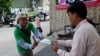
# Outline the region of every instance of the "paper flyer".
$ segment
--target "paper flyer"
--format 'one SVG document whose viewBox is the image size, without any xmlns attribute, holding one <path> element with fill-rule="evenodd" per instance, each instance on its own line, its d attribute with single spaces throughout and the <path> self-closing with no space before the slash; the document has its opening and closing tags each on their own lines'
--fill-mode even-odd
<svg viewBox="0 0 100 56">
<path fill-rule="evenodd" d="M 52 44 L 52 41 L 49 39 L 44 39 L 39 42 L 44 43 L 49 45 Z"/>
</svg>

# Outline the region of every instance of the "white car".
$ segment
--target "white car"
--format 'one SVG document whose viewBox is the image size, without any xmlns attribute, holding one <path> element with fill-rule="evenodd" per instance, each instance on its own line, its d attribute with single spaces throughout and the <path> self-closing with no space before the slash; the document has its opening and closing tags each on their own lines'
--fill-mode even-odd
<svg viewBox="0 0 100 56">
<path fill-rule="evenodd" d="M 18 15 L 13 17 L 12 15 L 10 18 L 10 24 L 9 22 L 10 27 L 16 26 L 17 24 Z"/>
</svg>

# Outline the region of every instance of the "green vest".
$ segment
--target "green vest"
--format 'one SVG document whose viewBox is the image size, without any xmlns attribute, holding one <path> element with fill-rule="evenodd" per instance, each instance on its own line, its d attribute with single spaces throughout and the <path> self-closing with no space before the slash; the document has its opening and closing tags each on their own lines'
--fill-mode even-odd
<svg viewBox="0 0 100 56">
<path fill-rule="evenodd" d="M 27 43 L 31 44 L 31 38 L 30 40 L 31 32 L 32 31 L 36 30 L 35 29 L 34 25 L 32 23 L 28 22 L 28 25 L 26 29 L 25 28 L 25 32 L 29 35 L 27 35 L 24 33 L 22 32 L 24 31 L 22 31 L 16 27 L 14 31 L 14 34 L 17 45 L 17 48 L 19 52 L 27 52 L 28 50 L 21 47 L 17 42 L 22 39 Z"/>
</svg>

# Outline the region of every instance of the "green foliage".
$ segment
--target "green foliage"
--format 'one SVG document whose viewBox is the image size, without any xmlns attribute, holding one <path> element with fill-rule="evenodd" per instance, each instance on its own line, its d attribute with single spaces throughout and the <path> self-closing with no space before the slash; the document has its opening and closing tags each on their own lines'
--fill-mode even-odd
<svg viewBox="0 0 100 56">
<path fill-rule="evenodd" d="M 4 11 L 8 12 L 10 10 L 10 6 L 12 6 L 13 0 L 0 0 L 0 13 L 2 13 Z"/>
</svg>

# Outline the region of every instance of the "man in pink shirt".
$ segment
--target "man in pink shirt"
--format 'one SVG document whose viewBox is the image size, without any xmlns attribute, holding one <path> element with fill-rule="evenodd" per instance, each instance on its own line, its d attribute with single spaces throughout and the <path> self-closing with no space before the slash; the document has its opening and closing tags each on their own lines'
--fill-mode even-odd
<svg viewBox="0 0 100 56">
<path fill-rule="evenodd" d="M 87 14 L 87 10 L 85 4 L 82 2 L 74 2 L 76 3 L 72 3 L 68 9 L 67 11 L 70 21 L 73 26 L 77 26 L 75 28 L 75 32 L 72 40 L 65 40 L 67 41 L 61 40 L 55 40 L 53 43 L 53 48 L 52 49 L 57 52 L 58 55 L 61 56 L 100 56 L 100 37 L 96 30 L 91 24 L 87 22 L 86 18 Z M 72 47 L 71 51 L 69 52 L 66 51 L 58 48 L 57 45 L 62 45 L 70 47 Z"/>
</svg>

